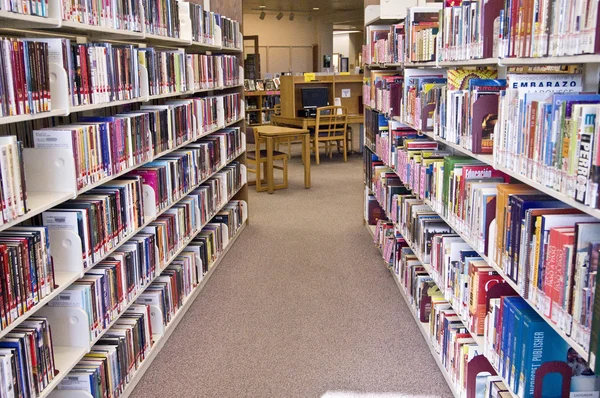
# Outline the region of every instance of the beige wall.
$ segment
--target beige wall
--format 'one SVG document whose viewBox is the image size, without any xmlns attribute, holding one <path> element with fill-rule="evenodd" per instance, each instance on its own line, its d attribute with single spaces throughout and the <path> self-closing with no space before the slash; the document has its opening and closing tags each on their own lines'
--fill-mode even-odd
<svg viewBox="0 0 600 398">
<path fill-rule="evenodd" d="M 333 36 L 333 52 L 342 54 L 342 56 L 349 58 L 350 73 L 358 64 L 358 55 L 362 52 L 363 36 L 362 32 L 353 33 L 335 34 Z"/>
<path fill-rule="evenodd" d="M 314 17 L 312 21 L 308 21 L 307 15 L 301 14 L 296 14 L 294 21 L 289 21 L 289 13 L 285 13 L 284 17 L 280 21 L 275 18 L 276 12 L 268 12 L 264 20 L 259 19 L 259 13 L 245 13 L 243 17 L 243 34 L 247 36 L 250 35 L 259 35 L 259 47 L 311 47 L 316 44 L 319 46 L 319 54 L 318 65 L 321 66 L 323 54 L 333 54 L 333 29 L 331 24 Z M 263 68 L 262 72 L 268 71 Z"/>
</svg>

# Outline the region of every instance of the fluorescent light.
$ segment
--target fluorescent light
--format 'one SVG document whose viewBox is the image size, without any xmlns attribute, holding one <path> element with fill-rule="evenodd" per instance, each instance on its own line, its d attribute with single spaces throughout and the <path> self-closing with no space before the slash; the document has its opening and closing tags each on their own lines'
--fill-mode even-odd
<svg viewBox="0 0 600 398">
<path fill-rule="evenodd" d="M 265 5 L 261 5 L 260 4 L 259 8 L 263 9 L 267 7 Z"/>
<path fill-rule="evenodd" d="M 290 12 L 289 19 L 291 21 L 293 21 L 295 16 L 296 15 L 292 12 L 291 14 Z"/>
<path fill-rule="evenodd" d="M 277 20 L 281 20 L 282 19 L 284 14 L 281 12 L 276 16 Z"/>
<path fill-rule="evenodd" d="M 266 14 L 263 10 L 260 14 L 259 18 L 262 20 L 264 20 L 266 16 Z"/>
<path fill-rule="evenodd" d="M 313 10 L 317 11 L 321 9 L 318 7 L 313 7 Z"/>
</svg>

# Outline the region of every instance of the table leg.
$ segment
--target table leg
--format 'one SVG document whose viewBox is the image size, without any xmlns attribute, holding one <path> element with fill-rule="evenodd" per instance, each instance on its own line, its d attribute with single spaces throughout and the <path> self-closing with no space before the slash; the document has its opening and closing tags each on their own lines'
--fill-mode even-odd
<svg viewBox="0 0 600 398">
<path fill-rule="evenodd" d="M 269 194 L 272 194 L 274 191 L 274 187 L 273 164 L 273 154 L 274 146 L 273 137 L 268 136 L 266 139 L 267 162 L 266 167 L 267 167 L 266 174 Z"/>
<path fill-rule="evenodd" d="M 310 163 L 310 134 L 303 134 L 303 152 L 304 166 L 305 188 L 311 188 Z"/>
<path fill-rule="evenodd" d="M 259 192 L 262 190 L 261 183 L 262 176 L 261 173 L 260 152 L 260 147 L 261 145 L 257 142 L 256 141 L 255 145 L 256 173 L 256 191 Z"/>
</svg>

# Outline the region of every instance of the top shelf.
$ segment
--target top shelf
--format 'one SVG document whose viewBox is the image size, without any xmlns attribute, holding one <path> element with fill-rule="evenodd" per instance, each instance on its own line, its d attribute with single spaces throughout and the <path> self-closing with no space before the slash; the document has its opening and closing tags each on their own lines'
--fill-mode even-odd
<svg viewBox="0 0 600 398">
<path fill-rule="evenodd" d="M 550 65 L 575 64 L 600 64 L 600 54 L 583 54 L 579 55 L 550 57 L 524 58 L 489 58 L 452 61 L 409 62 L 399 63 L 379 63 L 364 65 L 370 69 L 381 68 L 391 68 L 395 67 L 416 68 L 464 67 L 475 66 L 499 66 L 503 67 L 514 66 L 541 65 L 539 64 Z"/>
</svg>

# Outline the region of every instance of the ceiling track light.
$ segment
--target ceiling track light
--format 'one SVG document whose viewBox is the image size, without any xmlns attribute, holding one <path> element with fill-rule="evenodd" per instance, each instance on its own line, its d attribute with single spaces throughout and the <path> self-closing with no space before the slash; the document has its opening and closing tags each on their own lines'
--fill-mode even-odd
<svg viewBox="0 0 600 398">
<path fill-rule="evenodd" d="M 281 12 L 276 16 L 277 20 L 281 20 L 282 19 L 284 14 Z"/>
<path fill-rule="evenodd" d="M 262 20 L 264 20 L 266 16 L 266 14 L 263 10 L 260 14 L 259 18 Z"/>
<path fill-rule="evenodd" d="M 289 16 L 289 20 L 292 21 L 293 21 L 295 16 L 294 12 L 291 12 Z"/>
</svg>

